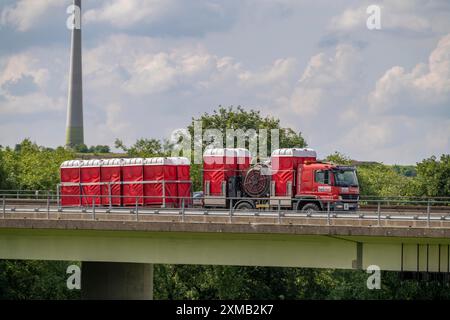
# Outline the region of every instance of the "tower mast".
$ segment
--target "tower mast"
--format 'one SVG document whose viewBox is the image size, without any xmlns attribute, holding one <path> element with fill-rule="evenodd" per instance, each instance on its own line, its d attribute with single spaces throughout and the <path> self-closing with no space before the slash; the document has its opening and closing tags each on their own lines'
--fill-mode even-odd
<svg viewBox="0 0 450 320">
<path fill-rule="evenodd" d="M 74 0 L 74 19 L 75 19 L 72 30 L 71 43 L 70 66 L 68 97 L 67 119 L 66 134 L 66 146 L 73 147 L 77 145 L 84 144 L 83 111 L 83 99 L 82 76 L 82 50 L 81 27 L 81 0 Z M 75 20 L 79 18 L 79 23 Z"/>
</svg>

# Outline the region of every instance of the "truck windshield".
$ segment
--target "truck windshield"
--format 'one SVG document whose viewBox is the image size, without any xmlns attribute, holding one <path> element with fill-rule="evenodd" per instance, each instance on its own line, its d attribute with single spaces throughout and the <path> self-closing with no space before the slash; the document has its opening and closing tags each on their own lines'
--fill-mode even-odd
<svg viewBox="0 0 450 320">
<path fill-rule="evenodd" d="M 333 170 L 334 176 L 335 185 L 337 186 L 348 187 L 358 187 L 358 181 L 357 176 L 355 170 L 351 170 L 347 169 L 348 170 Z"/>
</svg>

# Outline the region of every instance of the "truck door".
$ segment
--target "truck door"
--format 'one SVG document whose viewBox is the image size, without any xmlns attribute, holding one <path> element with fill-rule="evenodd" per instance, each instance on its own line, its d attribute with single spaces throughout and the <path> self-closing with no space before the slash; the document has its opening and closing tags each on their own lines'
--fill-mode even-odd
<svg viewBox="0 0 450 320">
<path fill-rule="evenodd" d="M 331 191 L 332 191 L 330 178 L 330 171 L 328 170 L 319 169 L 314 171 L 314 179 L 312 191 L 313 194 L 320 198 L 324 198 L 332 196 L 331 195 Z"/>
</svg>

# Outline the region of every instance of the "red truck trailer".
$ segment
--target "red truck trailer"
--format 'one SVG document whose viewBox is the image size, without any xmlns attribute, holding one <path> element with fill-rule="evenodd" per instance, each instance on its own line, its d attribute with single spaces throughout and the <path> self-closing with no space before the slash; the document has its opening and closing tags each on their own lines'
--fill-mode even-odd
<svg viewBox="0 0 450 320">
<path fill-rule="evenodd" d="M 325 210 L 354 210 L 358 209 L 359 188 L 356 170 L 353 166 L 341 166 L 331 163 L 317 161 L 317 155 L 313 149 L 303 148 L 278 149 L 273 152 L 269 161 L 252 165 L 252 156 L 248 150 L 241 148 L 217 148 L 206 150 L 203 157 L 203 196 L 200 205 L 207 208 L 266 209 L 282 208 L 306 212 Z M 66 161 L 61 167 L 61 187 L 62 205 L 75 206 L 97 205 L 116 205 L 129 206 L 134 205 L 172 207 L 190 206 L 192 194 L 190 176 L 190 161 L 182 157 L 166 157 L 141 159 L 143 158 L 81 161 Z"/>
</svg>

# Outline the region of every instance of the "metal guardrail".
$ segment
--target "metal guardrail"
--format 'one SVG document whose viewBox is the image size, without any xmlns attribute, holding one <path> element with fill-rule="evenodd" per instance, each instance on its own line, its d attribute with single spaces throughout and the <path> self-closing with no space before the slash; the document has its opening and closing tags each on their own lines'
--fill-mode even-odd
<svg viewBox="0 0 450 320">
<path fill-rule="evenodd" d="M 370 199 L 352 200 L 360 204 L 360 208 L 355 211 L 332 211 L 332 205 L 337 200 L 328 200 L 322 210 L 311 212 L 304 212 L 283 207 L 280 199 L 277 206 L 245 210 L 235 209 L 233 205 L 228 208 L 202 208 L 201 198 L 189 197 L 165 197 L 176 201 L 180 205 L 170 207 L 161 205 L 157 207 L 141 206 L 140 202 L 147 198 L 161 198 L 161 196 L 137 196 L 134 206 L 114 206 L 111 202 L 106 206 L 101 205 L 97 200 L 107 196 L 102 195 L 84 196 L 92 199 L 82 206 L 70 207 L 63 207 L 60 203 L 60 198 L 54 198 L 52 194 L 38 194 L 36 198 L 29 198 L 29 193 L 24 193 L 18 198 L 4 193 L 0 195 L 2 207 L 2 219 L 13 218 L 18 212 L 40 214 L 39 219 L 51 219 L 54 213 L 63 214 L 77 213 L 90 215 L 89 219 L 97 220 L 98 215 L 104 214 L 109 215 L 117 214 L 127 216 L 134 215 L 137 222 L 141 215 L 156 215 L 163 214 L 180 216 L 181 222 L 185 221 L 187 216 L 215 216 L 228 217 L 228 222 L 233 223 L 233 217 L 274 217 L 280 224 L 285 217 L 296 218 L 326 219 L 327 225 L 331 225 L 332 220 L 346 219 L 355 220 L 374 220 L 379 227 L 382 221 L 425 221 L 428 228 L 432 222 L 437 221 L 450 222 L 450 201 L 430 199 L 411 201 L 400 198 L 394 201 L 390 199 Z M 225 198 L 232 203 L 244 198 Z M 253 200 L 268 201 L 268 198 L 250 198 Z M 122 195 L 115 197 L 127 198 L 131 197 Z M 78 195 L 64 195 L 66 196 L 80 196 Z"/>
</svg>

